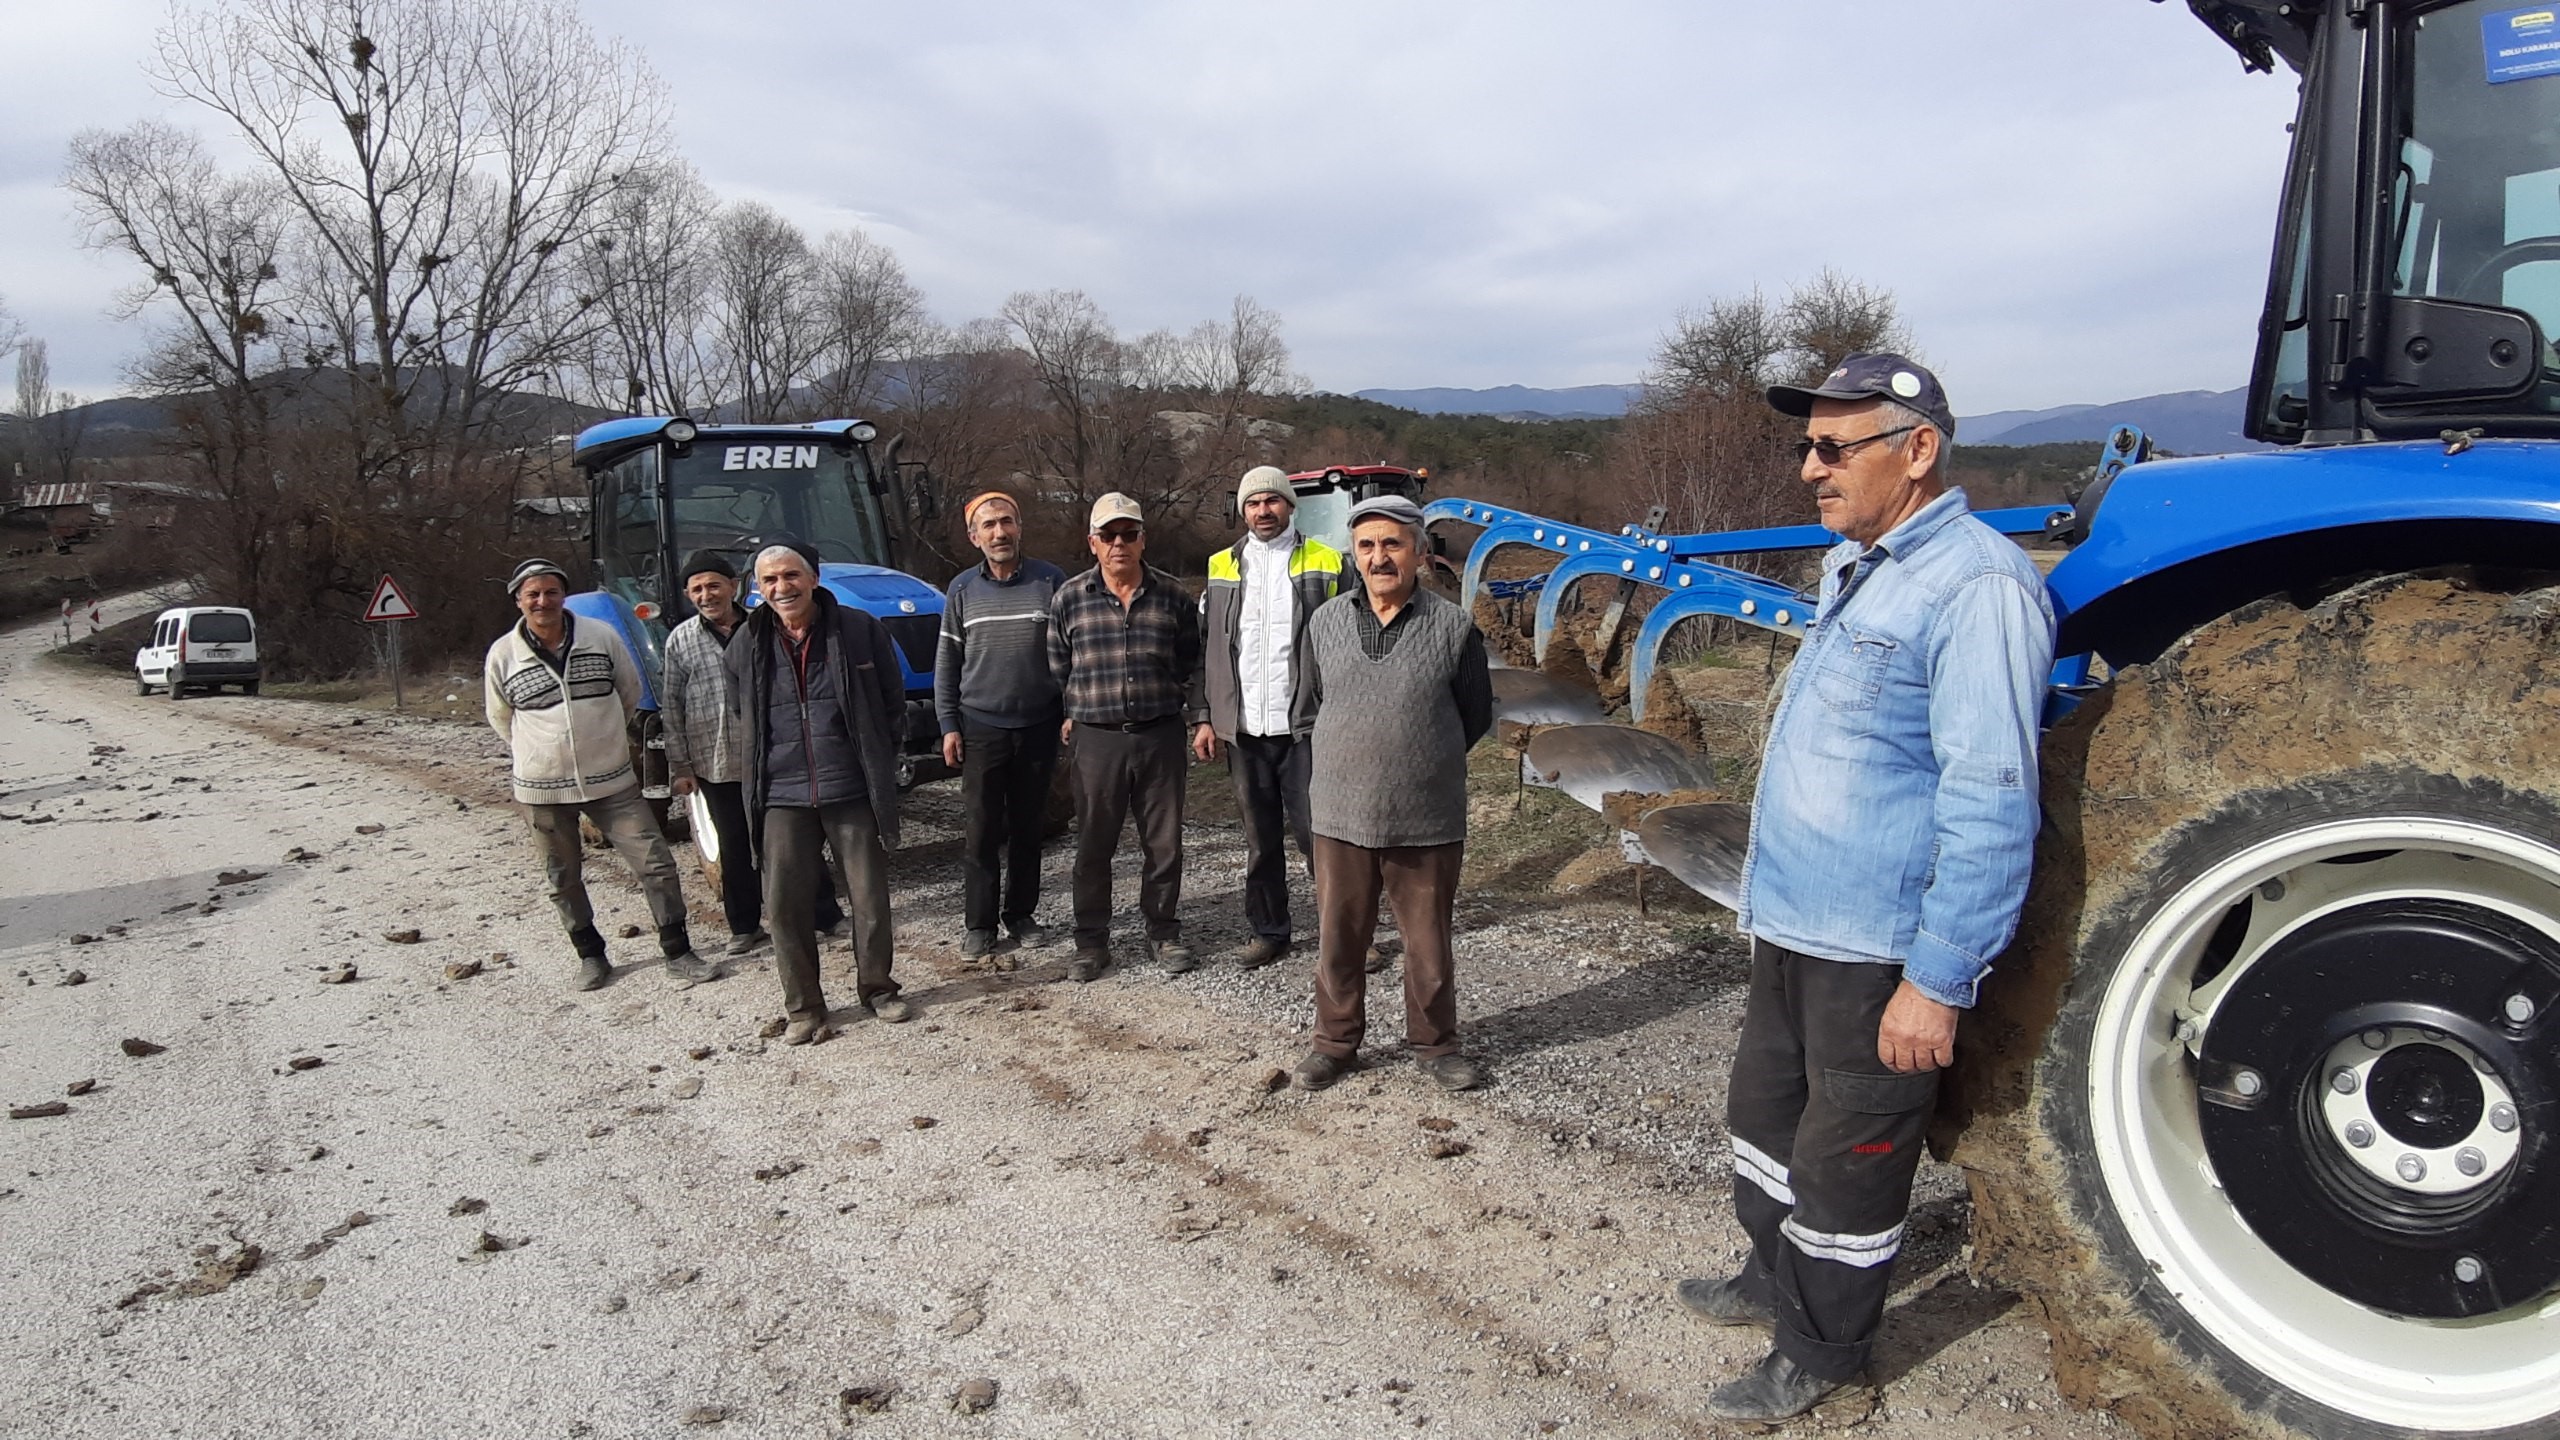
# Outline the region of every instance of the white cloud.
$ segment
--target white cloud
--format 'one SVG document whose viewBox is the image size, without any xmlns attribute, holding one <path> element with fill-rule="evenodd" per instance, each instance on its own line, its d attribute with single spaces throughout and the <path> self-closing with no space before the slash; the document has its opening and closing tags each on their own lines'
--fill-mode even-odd
<svg viewBox="0 0 2560 1440">
<path fill-rule="evenodd" d="M 771 2 L 721 24 L 674 0 L 589 0 L 590 20 L 642 49 L 671 84 L 683 147 L 722 195 L 763 199 L 814 230 L 859 223 L 892 245 L 945 319 L 988 313 L 1016 288 L 1081 287 L 1130 330 L 1191 324 L 1246 292 L 1282 313 L 1299 367 L 1322 386 L 1568 384 L 1630 379 L 1679 309 L 1757 284 L 1774 293 L 1828 265 L 1895 291 L 1966 411 L 2236 384 L 2246 373 L 2293 87 L 2252 76 L 2180 8 L 2117 0 L 1907 0 L 1891 5 L 1554 4 L 1241 0 L 1223 6 L 958 0 L 935 6 Z M 138 339 L 102 318 L 116 269 L 72 256 L 66 205 L 48 187 L 70 132 L 161 112 L 139 72 L 159 10 L 121 3 L 87 7 L 1 61 L 0 291 L 53 340 L 56 371 L 94 389 Z"/>
</svg>

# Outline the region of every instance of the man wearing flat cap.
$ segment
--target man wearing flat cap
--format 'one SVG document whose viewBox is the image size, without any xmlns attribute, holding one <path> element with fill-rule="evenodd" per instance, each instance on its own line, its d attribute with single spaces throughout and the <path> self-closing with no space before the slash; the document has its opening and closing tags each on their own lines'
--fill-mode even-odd
<svg viewBox="0 0 2560 1440">
<path fill-rule="evenodd" d="M 573 987 L 589 991 L 609 982 L 613 973 L 584 882 L 580 816 L 594 823 L 638 881 L 652 915 L 668 975 L 682 988 L 717 976 L 692 950 L 678 870 L 640 785 L 628 730 L 643 693 L 639 672 L 613 625 L 580 621 L 566 609 L 567 574 L 551 561 L 534 559 L 517 566 L 507 585 L 522 619 L 488 648 L 484 664 L 484 709 L 488 722 L 510 748 L 512 785 L 542 857 L 547 889 L 577 956 Z"/>
<path fill-rule="evenodd" d="M 1313 861 L 1308 815 L 1309 746 L 1296 735 L 1313 690 L 1304 681 L 1307 626 L 1317 609 L 1341 590 L 1343 556 L 1330 546 L 1298 531 L 1294 524 L 1295 495 L 1286 472 L 1268 464 L 1248 470 L 1240 479 L 1236 503 L 1248 532 L 1232 546 L 1211 556 L 1202 604 L 1204 690 L 1214 743 L 1198 758 L 1213 759 L 1216 744 L 1224 745 L 1246 836 L 1245 911 L 1253 936 L 1236 959 L 1244 969 L 1269 964 L 1289 952 L 1293 938 L 1287 878 L 1289 844 Z"/>
<path fill-rule="evenodd" d="M 899 817 L 896 770 L 904 713 L 903 674 L 886 628 L 873 615 L 838 600 L 821 582 L 819 558 L 811 546 L 786 541 L 765 547 L 753 560 L 762 604 L 753 609 L 724 655 L 744 736 L 742 785 L 786 1011 L 785 1045 L 812 1044 L 833 1036 L 832 1014 L 821 985 L 815 921 L 817 891 L 832 884 L 823 854 L 831 849 L 849 897 L 859 1003 L 881 1021 L 902 1024 L 917 1012 L 892 975 L 894 948 L 886 853 L 897 842 Z"/>
<path fill-rule="evenodd" d="M 2056 627 L 2041 579 L 2020 548 L 1969 514 L 1964 493 L 1945 482 L 1955 422 L 1937 377 L 1903 355 L 1852 355 L 1815 387 L 1772 387 L 1769 403 L 1805 423 L 1799 473 L 1838 544 L 1823 557 L 1819 601 L 1769 725 L 1754 804 L 1739 923 L 1752 938 L 1753 972 L 1728 1095 L 1736 1211 L 1752 1247 L 1739 1274 L 1679 1282 L 1678 1299 L 1706 1321 L 1774 1330 L 1774 1348 L 1753 1370 L 1713 1391 L 1707 1408 L 1720 1419 L 1770 1423 L 1801 1414 L 1859 1380 L 1881 1317 L 1940 1071 L 1952 1062 L 1957 1020 L 2015 929 L 2038 825 L 2036 736 Z"/>
<path fill-rule="evenodd" d="M 1321 606 L 1308 628 L 1306 733 L 1315 759 L 1310 795 L 1319 920 L 1315 1032 L 1310 1052 L 1292 1072 L 1299 1089 L 1323 1090 L 1354 1069 L 1365 1032 L 1365 962 L 1382 893 L 1403 937 L 1406 1039 L 1423 1074 L 1446 1090 L 1467 1090 L 1482 1082 L 1478 1064 L 1460 1052 L 1451 932 L 1467 819 L 1467 751 L 1493 727 L 1493 697 L 1485 642 L 1464 610 L 1419 585 L 1427 554 L 1423 512 L 1407 497 L 1387 495 L 1362 502 L 1351 511 L 1353 562 L 1363 583 Z"/>
<path fill-rule="evenodd" d="M 731 933 L 726 952 L 732 958 L 747 956 L 769 938 L 763 924 L 762 878 L 756 862 L 742 790 L 744 726 L 734 704 L 725 653 L 746 618 L 735 570 L 720 552 L 701 549 L 684 560 L 677 580 L 695 613 L 674 628 L 663 648 L 660 696 L 672 790 L 679 795 L 699 795 L 712 823 L 724 915 Z M 831 884 L 820 884 L 815 897 L 817 930 L 829 933 L 844 919 Z"/>
<path fill-rule="evenodd" d="M 1186 732 L 1199 747 L 1209 734 L 1199 690 L 1200 634 L 1198 607 L 1170 576 L 1144 563 L 1146 538 L 1143 511 L 1133 498 L 1114 491 L 1094 501 L 1089 516 L 1089 545 L 1097 564 L 1062 584 L 1054 599 L 1048 637 L 1049 660 L 1062 692 L 1078 829 L 1073 881 L 1075 955 L 1068 976 L 1082 983 L 1099 977 L 1111 962 L 1112 862 L 1124 822 L 1134 820 L 1144 861 L 1140 898 L 1149 949 L 1169 974 L 1194 969 L 1195 955 L 1180 939 L 1181 833 L 1187 775 Z"/>
<path fill-rule="evenodd" d="M 1058 684 L 1047 659 L 1051 603 L 1065 576 L 1058 566 L 1023 555 L 1020 506 L 1005 492 L 988 490 L 963 505 L 964 527 L 983 560 L 953 578 L 946 590 L 935 668 L 935 702 L 945 763 L 962 777 L 964 957 L 986 957 L 1006 948 L 1042 945 L 1047 935 L 1036 919 L 1046 801 L 1060 750 L 1061 707 Z"/>
</svg>

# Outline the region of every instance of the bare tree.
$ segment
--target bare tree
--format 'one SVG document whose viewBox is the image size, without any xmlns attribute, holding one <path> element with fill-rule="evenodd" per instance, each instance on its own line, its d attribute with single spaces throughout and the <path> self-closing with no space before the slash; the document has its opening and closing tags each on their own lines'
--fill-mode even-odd
<svg viewBox="0 0 2560 1440">
<path fill-rule="evenodd" d="M 1791 347 L 1779 310 L 1756 287 L 1747 293 L 1711 300 L 1702 312 L 1684 312 L 1662 343 L 1643 382 L 1649 402 L 1674 402 L 1697 391 L 1716 396 L 1757 398 L 1757 392 L 1770 381 L 1775 362 Z"/>
<path fill-rule="evenodd" d="M 1818 379 L 1850 354 L 1887 350 L 1907 352 L 1913 344 L 1891 293 L 1827 268 L 1791 292 L 1780 312 L 1781 331 L 1787 347 L 1793 353 L 1795 377 L 1807 381 Z"/>
<path fill-rule="evenodd" d="M 717 401 L 708 339 L 711 240 L 719 217 L 717 201 L 689 163 L 673 162 L 652 168 L 615 200 L 611 215 L 581 251 L 577 282 L 581 294 L 601 305 L 607 321 L 579 368 L 594 403 L 607 407 L 681 414 L 708 413 Z"/>
<path fill-rule="evenodd" d="M 15 399 L 14 414 L 22 426 L 31 427 L 52 409 L 54 404 L 46 342 L 38 338 L 23 340 L 17 347 L 15 371 Z"/>
<path fill-rule="evenodd" d="M 738 404 L 741 420 L 772 421 L 801 419 L 805 402 L 795 397 L 818 351 L 819 291 L 815 260 L 800 229 L 769 207 L 755 202 L 740 202 L 719 218 L 709 265 L 714 314 L 713 333 L 723 392 Z"/>
<path fill-rule="evenodd" d="M 1155 424 L 1151 408 L 1135 401 L 1131 379 L 1144 350 L 1122 343 L 1099 306 L 1080 290 L 1014 293 L 998 314 L 1027 358 L 1045 404 L 1041 415 L 1027 426 L 1024 441 L 1029 470 L 1079 504 L 1115 490 L 1136 494 L 1144 501 L 1171 459 L 1170 448 Z"/>
<path fill-rule="evenodd" d="M 816 407 L 830 417 L 855 416 L 876 403 L 882 365 L 909 352 L 926 327 L 922 293 L 911 283 L 893 252 L 858 229 L 831 233 L 821 242 L 813 258 L 815 346 L 810 365 Z"/>
</svg>

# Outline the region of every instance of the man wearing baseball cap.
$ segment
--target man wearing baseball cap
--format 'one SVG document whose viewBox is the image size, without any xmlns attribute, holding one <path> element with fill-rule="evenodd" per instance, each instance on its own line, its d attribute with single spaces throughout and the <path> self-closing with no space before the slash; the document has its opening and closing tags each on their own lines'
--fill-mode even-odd
<svg viewBox="0 0 2560 1440">
<path fill-rule="evenodd" d="M 745 726 L 736 706 L 725 654 L 746 618 L 736 571 L 719 551 L 700 550 L 685 558 L 677 580 L 695 613 L 674 627 L 663 647 L 660 695 L 672 789 L 678 796 L 699 794 L 715 838 L 723 909 L 731 934 L 726 953 L 733 958 L 747 956 L 770 938 L 763 924 L 762 882 L 742 791 Z M 833 932 L 844 920 L 832 885 L 818 886 L 815 925 L 820 932 Z"/>
<path fill-rule="evenodd" d="M 1343 556 L 1329 545 L 1299 532 L 1294 525 L 1295 494 L 1285 471 L 1267 464 L 1247 470 L 1238 484 L 1237 507 L 1248 532 L 1232 546 L 1211 556 L 1202 602 L 1204 691 L 1213 740 L 1198 756 L 1213 760 L 1217 744 L 1224 744 L 1246 837 L 1245 911 L 1254 935 L 1236 959 L 1244 969 L 1269 964 L 1289 952 L 1293 938 L 1285 859 L 1290 841 L 1313 864 L 1307 805 L 1311 748 L 1296 737 L 1312 690 L 1304 682 L 1307 624 L 1317 609 L 1341 589 Z"/>
<path fill-rule="evenodd" d="M 668 974 L 682 988 L 717 976 L 692 950 L 678 872 L 655 815 L 640 790 L 628 729 L 643 694 L 639 672 L 613 625 L 578 621 L 566 608 L 566 572 L 548 560 L 531 559 L 517 566 L 507 585 L 522 619 L 489 647 L 484 664 L 484 710 L 489 723 L 511 748 L 513 794 L 522 806 L 542 857 L 548 890 L 578 959 L 574 988 L 590 991 L 609 982 L 613 973 L 584 882 L 580 816 L 593 822 L 638 881 L 651 911 Z"/>
<path fill-rule="evenodd" d="M 1094 501 L 1089 516 L 1089 546 L 1098 563 L 1060 586 L 1054 599 L 1047 643 L 1050 664 L 1062 693 L 1079 830 L 1073 876 L 1075 954 L 1068 975 L 1081 983 L 1098 978 L 1111 961 L 1112 861 L 1124 821 L 1134 819 L 1145 862 L 1140 897 L 1150 951 L 1170 974 L 1189 972 L 1197 960 L 1180 938 L 1181 834 L 1187 773 L 1186 730 L 1196 746 L 1212 743 L 1200 690 L 1199 608 L 1169 575 L 1144 563 L 1146 522 L 1135 499 L 1114 491 Z"/>
<path fill-rule="evenodd" d="M 1974 517 L 1945 477 L 1955 421 L 1937 377 L 1900 354 L 1851 355 L 1814 387 L 1773 386 L 1768 402 L 1804 422 L 1800 469 L 1825 526 L 1843 539 L 1824 556 L 1819 601 L 1769 725 L 1755 799 L 1740 924 L 1752 938 L 1753 970 L 1727 1101 L 1736 1212 L 1752 1246 L 1739 1274 L 1679 1282 L 1678 1299 L 1706 1321 L 1774 1330 L 1774 1347 L 1753 1370 L 1713 1391 L 1707 1408 L 1720 1419 L 1769 1423 L 1801 1414 L 1860 1379 L 1883 1309 L 1940 1071 L 1952 1062 L 1957 1019 L 2015 929 L 2038 823 L 2036 741 L 2056 622 L 2038 574 L 2018 547 Z"/>
<path fill-rule="evenodd" d="M 998 920 L 1013 947 L 1038 947 L 1047 937 L 1036 918 L 1047 798 L 1059 753 L 1060 689 L 1049 666 L 1047 641 L 1052 601 L 1066 578 L 1058 566 L 1023 555 L 1020 506 L 1010 494 L 988 490 L 963 505 L 964 525 L 983 562 L 956 575 L 947 587 L 935 669 L 935 702 L 945 764 L 960 771 L 964 820 L 963 877 L 964 958 L 981 958 L 999 952 Z"/>
</svg>

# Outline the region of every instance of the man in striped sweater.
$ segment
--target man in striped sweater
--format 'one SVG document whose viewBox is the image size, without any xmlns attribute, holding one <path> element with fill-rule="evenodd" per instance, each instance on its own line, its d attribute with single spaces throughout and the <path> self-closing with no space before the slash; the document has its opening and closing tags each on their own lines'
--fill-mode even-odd
<svg viewBox="0 0 2560 1440">
<path fill-rule="evenodd" d="M 1051 603 L 1065 576 L 1058 566 L 1022 555 L 1020 507 L 1010 495 L 990 490 L 964 505 L 964 525 L 983 562 L 957 575 L 947 587 L 935 669 L 935 700 L 945 764 L 961 771 L 964 818 L 964 956 L 978 959 L 1012 947 L 1038 947 L 1047 937 L 1037 920 L 1044 807 L 1059 756 L 1060 690 L 1046 651 Z M 998 944 L 999 918 L 1010 943 Z"/>
<path fill-rule="evenodd" d="M 580 816 L 593 821 L 639 882 L 650 908 L 669 976 L 682 988 L 717 976 L 692 950 L 678 871 L 640 786 L 626 730 L 643 694 L 638 668 L 611 625 L 580 623 L 566 608 L 566 574 L 550 561 L 535 559 L 520 564 L 508 583 L 522 621 L 489 647 L 484 666 L 484 709 L 490 726 L 511 746 L 513 793 L 523 807 L 543 861 L 548 891 L 579 959 L 574 988 L 589 991 L 608 983 L 613 973 L 583 880 Z"/>
</svg>

